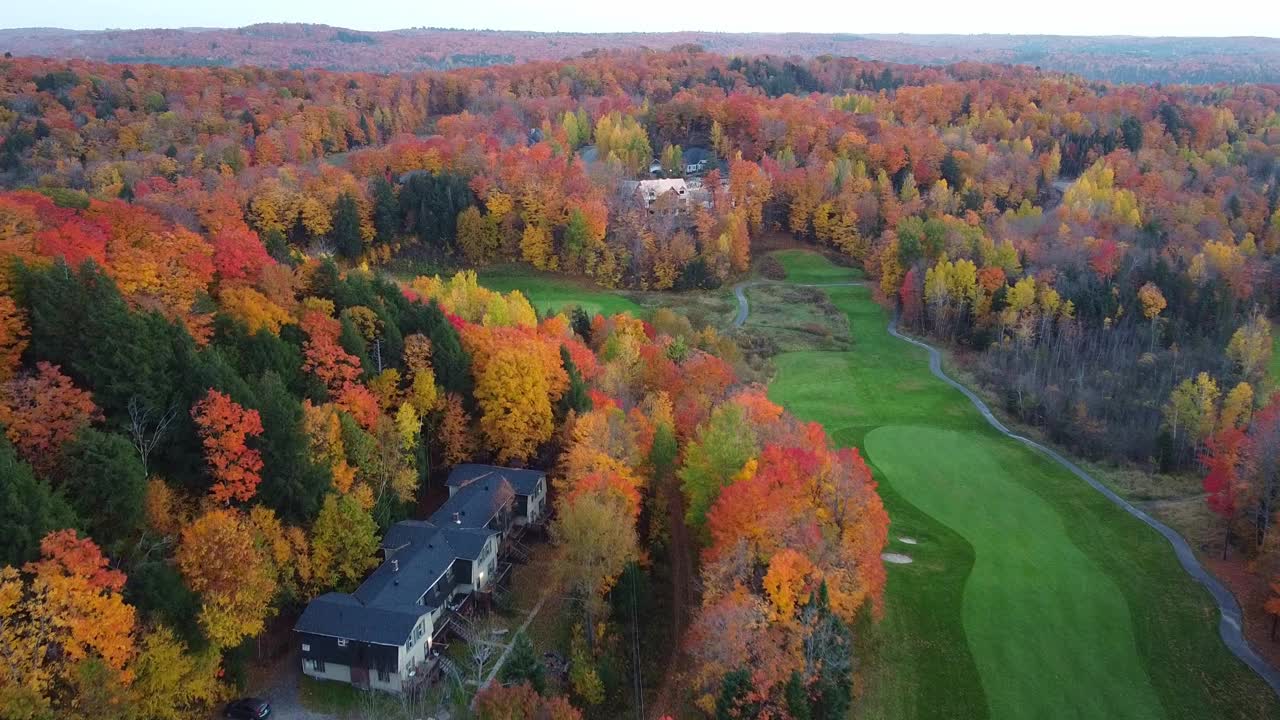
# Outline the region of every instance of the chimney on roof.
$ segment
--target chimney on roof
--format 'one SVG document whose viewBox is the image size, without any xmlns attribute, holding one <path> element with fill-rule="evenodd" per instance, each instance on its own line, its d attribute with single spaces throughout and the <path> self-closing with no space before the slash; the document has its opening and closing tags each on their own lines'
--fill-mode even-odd
<svg viewBox="0 0 1280 720">
<path fill-rule="evenodd" d="M 453 520 L 455 524 L 461 524 L 461 512 L 453 512 Z"/>
<path fill-rule="evenodd" d="M 391 559 L 392 572 L 398 572 L 399 566 L 398 559 Z"/>
</svg>

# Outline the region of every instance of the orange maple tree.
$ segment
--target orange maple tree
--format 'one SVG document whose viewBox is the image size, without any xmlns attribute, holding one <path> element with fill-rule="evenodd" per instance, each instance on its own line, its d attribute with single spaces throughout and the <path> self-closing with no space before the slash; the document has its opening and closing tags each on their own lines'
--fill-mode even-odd
<svg viewBox="0 0 1280 720">
<path fill-rule="evenodd" d="M 204 398 L 195 405 L 191 411 L 203 443 L 205 454 L 215 481 L 210 490 L 211 497 L 218 503 L 228 503 L 234 500 L 245 502 L 252 498 L 261 479 L 260 473 L 263 463 L 259 452 L 247 446 L 247 439 L 263 434 L 263 427 L 257 410 L 247 410 L 219 391 L 210 389 Z"/>
<path fill-rule="evenodd" d="M 22 313 L 12 298 L 0 295 L 0 381 L 8 381 L 16 373 L 20 364 L 22 354 L 28 344 L 29 333 Z"/>
<path fill-rule="evenodd" d="M 277 589 L 277 580 L 267 549 L 258 545 L 254 528 L 246 516 L 234 509 L 214 508 L 194 520 L 182 530 L 175 556 L 178 568 L 191 589 L 201 594 L 200 623 L 209 639 L 224 647 L 234 646 L 244 638 L 261 632 L 266 618 L 271 609 L 270 602 Z"/>
<path fill-rule="evenodd" d="M 69 377 L 61 373 L 59 366 L 39 361 L 35 372 L 21 375 L 0 386 L 0 423 L 5 426 L 7 436 L 24 459 L 40 472 L 48 473 L 56 468 L 59 451 L 80 429 L 102 418 L 101 411 L 94 403 L 89 392 L 77 388 Z"/>
<path fill-rule="evenodd" d="M 50 533 L 41 540 L 41 558 L 25 566 L 22 573 L 10 566 L 0 567 L 0 644 L 6 660 L 0 664 L 0 697 L 5 699 L 7 711 L 17 709 L 32 713 L 15 717 L 41 717 L 51 708 L 56 690 L 73 682 L 76 669 L 86 660 L 97 660 L 116 676 L 116 681 L 127 686 L 133 675 L 127 665 L 136 652 L 134 637 L 136 617 L 134 608 L 124 602 L 122 592 L 126 579 L 123 573 L 109 568 L 109 562 L 90 538 L 80 538 L 73 529 Z"/>
<path fill-rule="evenodd" d="M 479 720 L 581 720 L 582 714 L 563 697 L 542 697 L 528 683 L 507 687 L 494 683 L 479 692 L 476 696 L 474 705 L 476 716 Z"/>
</svg>

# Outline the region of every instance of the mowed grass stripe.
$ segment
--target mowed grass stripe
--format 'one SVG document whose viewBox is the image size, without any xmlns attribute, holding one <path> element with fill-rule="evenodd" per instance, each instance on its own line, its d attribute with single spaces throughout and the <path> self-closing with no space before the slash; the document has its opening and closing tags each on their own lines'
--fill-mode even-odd
<svg viewBox="0 0 1280 720">
<path fill-rule="evenodd" d="M 1032 472 L 1035 464 L 1015 455 L 1008 466 L 999 459 L 1001 441 L 969 432 L 910 426 L 885 426 L 866 436 L 866 449 L 894 489 L 926 513 L 957 531 L 972 544 L 977 558 L 964 589 L 963 623 L 994 719 L 1041 718 L 1161 718 L 1165 715 L 1136 649 L 1128 605 L 1112 578 L 1070 540 L 1059 512 L 1009 474 Z M 925 560 L 932 548 L 921 544 L 913 555 Z"/>
<path fill-rule="evenodd" d="M 860 628 L 860 645 L 868 660 L 863 666 L 863 691 L 852 716 L 880 720 L 981 720 L 988 717 L 988 704 L 963 625 L 963 590 L 975 558 L 973 548 L 963 536 L 914 506 L 887 482 L 872 458 L 868 458 L 880 486 L 880 493 L 892 519 L 890 548 L 918 558 L 912 565 L 890 565 L 883 618 Z M 838 445 L 862 448 L 868 433 L 886 422 L 885 418 L 951 419 L 959 429 L 967 426 L 958 393 L 938 392 L 912 368 L 926 362 L 924 351 L 905 344 L 895 349 L 869 342 L 865 313 L 848 313 L 854 335 L 854 352 L 796 352 L 776 356 L 777 373 L 769 388 L 770 397 L 801 418 L 821 422 Z M 828 293 L 841 308 L 865 288 L 832 288 Z M 895 540 L 902 535 L 918 540 L 919 545 L 912 547 Z M 879 309 L 870 305 L 878 321 Z"/>
<path fill-rule="evenodd" d="M 1205 591 L 1182 571 L 1165 540 L 1048 459 L 996 434 L 962 395 L 929 374 L 926 352 L 887 335 L 887 313 L 872 301 L 868 287 L 827 289 L 827 293 L 849 318 L 854 347 L 853 352 L 805 352 L 780 355 L 769 395 L 800 417 L 825 424 L 840 444 L 864 447 L 867 434 L 879 426 L 910 425 L 973 433 L 1008 469 L 1005 474 L 1055 509 L 1071 542 L 1108 575 L 1127 605 L 1136 652 L 1168 718 L 1280 718 L 1280 706 L 1265 684 L 1225 648 L 1217 634 L 1218 612 Z M 891 538 L 933 528 L 938 534 L 928 557 L 899 545 L 892 548 L 918 557 L 917 564 L 890 567 L 884 620 L 863 630 L 873 656 L 865 671 L 866 690 L 858 718 L 979 718 L 987 715 L 987 700 L 976 670 L 949 674 L 937 668 L 939 653 L 954 667 L 972 663 L 959 605 L 960 589 L 940 587 L 948 583 L 963 585 L 974 553 L 964 538 L 899 495 L 870 458 L 893 522 Z M 922 446 L 913 450 L 948 468 L 955 462 Z M 955 618 L 954 627 L 939 627 L 934 617 Z M 934 569 L 942 558 L 948 563 L 945 574 Z M 805 263 L 827 262 L 811 252 Z M 805 277 L 812 277 L 813 264 L 804 267 Z"/>
<path fill-rule="evenodd" d="M 892 518 L 890 549 L 911 555 L 916 561 L 908 565 L 891 565 L 888 573 L 885 609 L 878 620 L 861 624 L 857 629 L 860 652 L 864 655 L 860 677 L 861 692 L 850 716 L 858 719 L 981 720 L 988 717 L 987 704 L 976 665 L 970 653 L 963 625 L 963 590 L 974 561 L 972 546 L 960 535 L 912 505 L 883 480 L 883 474 L 871 464 L 880 483 L 879 492 Z M 917 540 L 917 545 L 902 543 L 899 536 Z M 927 556 L 916 551 L 921 546 L 928 546 Z M 851 445 L 833 436 L 835 443 Z"/>
</svg>

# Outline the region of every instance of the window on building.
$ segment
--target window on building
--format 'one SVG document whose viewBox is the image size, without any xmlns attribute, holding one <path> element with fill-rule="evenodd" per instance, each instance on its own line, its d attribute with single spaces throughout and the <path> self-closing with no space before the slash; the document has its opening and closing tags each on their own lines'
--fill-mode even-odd
<svg viewBox="0 0 1280 720">
<path fill-rule="evenodd" d="M 313 659 L 312 662 L 313 670 L 321 673 L 325 672 L 325 664 L 323 660 L 319 659 Z"/>
<path fill-rule="evenodd" d="M 390 682 L 390 676 L 389 671 L 383 669 L 379 669 L 377 674 L 379 682 L 388 683 Z"/>
</svg>

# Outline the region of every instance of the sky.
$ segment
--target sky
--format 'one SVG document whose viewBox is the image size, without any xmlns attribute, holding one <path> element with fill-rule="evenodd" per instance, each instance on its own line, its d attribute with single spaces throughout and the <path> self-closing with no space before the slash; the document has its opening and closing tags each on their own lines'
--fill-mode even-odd
<svg viewBox="0 0 1280 720">
<path fill-rule="evenodd" d="M 385 30 L 422 26 L 479 29 L 591 32 L 701 30 L 736 32 L 952 33 L 1217 36 L 1246 35 L 1280 37 L 1280 9 L 1269 0 L 1238 0 L 1218 7 L 1228 11 L 1214 12 L 1211 5 L 1175 0 L 1080 0 L 1036 2 L 1025 0 L 874 0 L 861 3 L 849 0 L 703 0 L 688 2 L 621 2 L 614 0 L 378 0 L 371 2 L 323 0 L 61 0 L 54 2 L 0 0 L 0 27 L 57 27 L 80 29 L 183 27 L 235 27 L 261 22 L 311 22 L 365 30 Z"/>
</svg>

